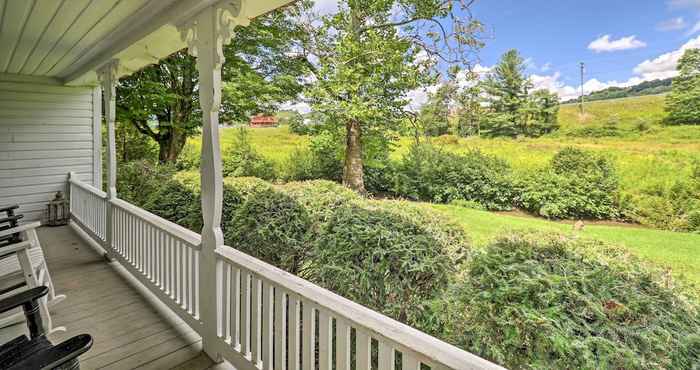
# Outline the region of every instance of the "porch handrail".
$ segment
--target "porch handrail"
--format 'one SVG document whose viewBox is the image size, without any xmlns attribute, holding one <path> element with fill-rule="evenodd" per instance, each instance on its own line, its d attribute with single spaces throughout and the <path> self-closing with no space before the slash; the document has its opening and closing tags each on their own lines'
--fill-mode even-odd
<svg viewBox="0 0 700 370">
<path fill-rule="evenodd" d="M 153 226 L 161 229 L 189 244 L 192 249 L 201 250 L 201 236 L 197 233 L 145 210 L 123 200 L 118 198 L 110 200 L 113 205 L 131 213 L 136 216 L 139 217 Z"/>
<path fill-rule="evenodd" d="M 75 190 L 82 205 L 81 211 L 88 209 L 92 219 L 95 212 L 91 206 L 101 212 L 112 212 L 112 240 L 102 240 L 104 245 L 125 268 L 194 329 L 199 332 L 203 323 L 210 319 L 216 322 L 217 334 L 213 341 L 223 357 L 242 370 L 271 369 L 306 369 L 317 361 L 322 369 L 350 370 L 352 354 L 358 369 L 371 368 L 371 363 L 376 360 L 380 370 L 394 370 L 397 352 L 401 354 L 401 369 L 420 370 L 423 363 L 433 370 L 454 369 L 504 369 L 499 366 L 368 308 L 226 245 L 215 250 L 216 266 L 200 266 L 201 235 L 120 199 L 108 199 L 107 194 L 73 177 L 69 181 L 72 196 Z M 200 289 L 216 289 L 216 317 L 202 317 L 200 311 Z M 216 286 L 200 288 L 199 273 L 209 271 L 215 275 Z M 99 237 L 99 233 L 91 228 L 98 223 L 78 222 L 91 238 Z M 89 197 L 80 192 L 89 192 Z"/>
<path fill-rule="evenodd" d="M 263 285 L 263 314 L 264 320 L 274 314 L 276 322 L 295 315 L 299 320 L 299 313 L 290 311 L 300 309 L 289 304 L 290 299 L 305 306 L 303 312 L 313 308 L 313 312 L 304 312 L 303 316 L 314 319 L 314 314 L 321 322 L 325 320 L 336 320 L 336 338 L 347 336 L 346 341 L 336 340 L 336 365 L 344 362 L 349 366 L 352 350 L 349 338 L 350 328 L 354 329 L 358 338 L 365 335 L 366 345 L 373 339 L 379 342 L 378 360 L 392 370 L 394 369 L 394 350 L 402 353 L 402 369 L 418 370 L 420 362 L 434 369 L 504 369 L 499 366 L 368 308 L 285 271 L 228 246 L 216 250 L 217 256 L 241 271 L 241 269 L 254 276 L 251 280 L 259 279 Z M 276 338 L 285 330 L 279 331 L 276 326 L 273 334 L 271 328 L 263 328 L 261 333 L 263 348 L 257 350 L 265 357 L 265 343 L 272 340 L 265 335 L 273 336 L 282 344 L 288 338 Z M 332 330 L 332 323 L 327 321 L 328 328 L 320 330 L 319 347 L 331 351 L 333 335 L 323 335 L 324 330 Z M 301 327 L 286 320 L 288 335 L 297 337 L 293 341 L 301 339 L 299 335 Z M 313 336 L 315 331 L 312 326 L 308 326 L 313 333 L 303 332 L 304 343 L 314 351 Z M 226 306 L 232 303 L 223 300 L 219 312 L 230 312 L 236 310 Z M 219 272 L 218 280 L 223 287 L 230 283 L 232 279 L 228 278 L 226 284 L 222 284 L 228 273 Z M 231 298 L 226 292 L 217 290 L 217 297 Z M 365 353 L 365 360 L 369 361 L 372 351 L 368 346 Z M 275 298 L 265 303 L 265 294 L 274 294 Z M 235 348 L 238 344 L 240 352 L 240 343 L 232 342 L 233 338 L 225 338 Z M 361 357 L 362 351 L 358 342 L 356 355 Z M 321 369 L 324 368 L 324 354 L 321 354 Z M 313 361 L 312 353 L 308 353 L 307 361 Z M 275 353 L 275 357 L 281 359 L 285 354 Z M 218 319 L 223 323 L 228 322 L 223 316 Z M 220 331 L 222 335 L 228 331 L 223 327 Z M 358 364 L 358 369 L 362 368 L 360 360 L 356 360 Z M 338 369 L 350 369 L 339 364 Z M 341 335 L 340 328 L 345 328 L 346 332 Z M 265 314 L 266 309 L 273 313 Z M 243 356 L 252 356 L 243 352 Z M 244 277 L 237 277 L 240 282 Z"/>
<path fill-rule="evenodd" d="M 88 184 L 83 182 L 76 178 L 74 174 L 71 174 L 71 176 L 69 176 L 69 183 L 73 184 L 83 189 L 84 190 L 97 196 L 104 199 L 107 199 L 107 194 L 103 191 L 96 188 Z"/>
</svg>

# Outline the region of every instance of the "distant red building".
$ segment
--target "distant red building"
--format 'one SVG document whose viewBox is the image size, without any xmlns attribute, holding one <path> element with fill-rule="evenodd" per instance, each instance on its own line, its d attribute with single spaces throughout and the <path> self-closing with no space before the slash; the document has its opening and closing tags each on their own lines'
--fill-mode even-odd
<svg viewBox="0 0 700 370">
<path fill-rule="evenodd" d="M 274 116 L 264 115 L 260 114 L 255 116 L 251 117 L 250 122 L 250 127 L 254 128 L 271 127 L 278 127 L 278 119 Z"/>
</svg>

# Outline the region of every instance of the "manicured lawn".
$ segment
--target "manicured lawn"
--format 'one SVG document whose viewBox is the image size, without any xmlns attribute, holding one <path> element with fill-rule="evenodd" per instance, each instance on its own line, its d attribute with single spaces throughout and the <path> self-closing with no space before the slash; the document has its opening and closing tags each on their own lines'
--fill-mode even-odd
<svg viewBox="0 0 700 370">
<path fill-rule="evenodd" d="M 581 236 L 593 238 L 626 247 L 638 256 L 664 268 L 671 268 L 673 274 L 690 282 L 700 289 L 700 234 L 681 233 L 625 226 L 587 225 L 577 234 Z M 490 240 L 509 230 L 526 230 L 549 231 L 568 233 L 574 233 L 572 224 L 553 222 L 536 218 L 493 213 L 448 205 L 429 205 L 433 208 L 445 213 L 463 225 L 466 231 L 477 246 L 482 246 Z"/>
</svg>

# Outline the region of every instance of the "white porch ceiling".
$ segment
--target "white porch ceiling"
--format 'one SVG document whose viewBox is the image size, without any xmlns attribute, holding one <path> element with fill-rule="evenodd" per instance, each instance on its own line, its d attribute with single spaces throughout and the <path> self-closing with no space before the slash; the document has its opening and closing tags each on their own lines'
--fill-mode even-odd
<svg viewBox="0 0 700 370">
<path fill-rule="evenodd" d="M 175 25 L 191 17 L 205 7 L 217 2 L 216 0 L 0 0 L 0 72 L 5 74 L 50 77 L 69 84 L 94 84 L 96 80 L 95 69 L 110 59 L 117 57 L 121 62 L 120 75 L 128 74 L 160 59 L 184 47 Z M 293 1 L 288 0 L 242 0 L 246 18 L 252 18 Z"/>
</svg>

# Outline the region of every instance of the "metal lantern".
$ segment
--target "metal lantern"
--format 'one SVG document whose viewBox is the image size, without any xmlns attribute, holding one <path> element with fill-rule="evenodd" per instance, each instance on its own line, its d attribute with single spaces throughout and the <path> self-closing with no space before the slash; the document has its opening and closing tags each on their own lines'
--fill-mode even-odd
<svg viewBox="0 0 700 370">
<path fill-rule="evenodd" d="M 55 195 L 54 199 L 50 201 L 47 207 L 47 225 L 52 226 L 57 226 L 64 225 L 68 224 L 70 218 L 69 203 L 64 197 L 62 192 L 58 191 Z"/>
</svg>

